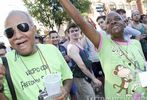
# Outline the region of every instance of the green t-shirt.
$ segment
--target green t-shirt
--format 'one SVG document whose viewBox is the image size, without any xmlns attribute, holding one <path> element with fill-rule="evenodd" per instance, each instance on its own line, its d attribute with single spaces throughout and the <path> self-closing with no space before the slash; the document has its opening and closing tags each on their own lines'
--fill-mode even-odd
<svg viewBox="0 0 147 100">
<path fill-rule="evenodd" d="M 101 35 L 100 45 L 99 50 L 99 57 L 105 76 L 105 94 L 106 98 L 111 99 L 120 100 L 120 99 L 124 100 L 138 95 L 144 96 L 146 92 L 145 93 L 145 88 L 142 88 L 139 80 L 138 73 L 139 73 L 138 70 L 140 70 L 144 71 L 144 65 L 145 59 L 139 41 L 135 40 L 131 40 L 131 41 L 127 43 L 121 42 L 123 43 L 112 41 L 111 39 L 104 35 Z M 121 45 L 118 45 L 119 44 Z"/>
<path fill-rule="evenodd" d="M 72 73 L 70 69 L 64 59 L 61 53 L 60 52 L 55 46 L 46 44 L 46 45 L 39 44 L 38 46 L 39 50 L 35 53 L 32 55 L 28 57 L 17 55 L 14 50 L 10 52 L 8 52 L 6 56 L 8 61 L 9 66 L 12 79 L 17 96 L 17 99 L 20 100 L 38 100 L 39 93 L 39 89 L 40 90 L 44 91 L 45 86 L 44 85 L 43 77 L 47 75 L 49 73 L 49 69 L 50 69 L 51 73 L 60 73 L 61 75 L 62 81 L 66 80 L 67 79 L 72 79 Z M 7 96 L 9 100 L 13 100 L 11 98 L 11 95 L 5 78 L 4 80 L 4 92 L 6 96 Z M 49 66 L 49 68 L 47 67 Z"/>
</svg>

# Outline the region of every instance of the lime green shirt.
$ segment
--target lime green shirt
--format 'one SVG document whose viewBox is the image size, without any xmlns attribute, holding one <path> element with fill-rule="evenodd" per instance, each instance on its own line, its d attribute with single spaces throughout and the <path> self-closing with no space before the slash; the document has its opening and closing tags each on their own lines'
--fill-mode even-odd
<svg viewBox="0 0 147 100">
<path fill-rule="evenodd" d="M 146 92 L 145 88 L 142 88 L 140 82 L 138 75 L 139 71 L 137 70 L 144 71 L 144 65 L 145 59 L 139 41 L 135 40 L 131 40 L 131 41 L 126 43 L 113 41 L 111 39 L 104 35 L 101 35 L 101 38 L 99 50 L 99 57 L 105 76 L 105 94 L 106 98 L 111 99 L 120 100 L 125 100 L 129 98 L 131 98 L 137 95 L 145 96 Z"/>
<path fill-rule="evenodd" d="M 72 79 L 72 73 L 65 60 L 60 52 L 55 46 L 46 44 L 46 45 L 39 44 L 38 46 L 39 50 L 37 50 L 37 52 L 32 55 L 28 57 L 26 56 L 15 55 L 15 51 L 8 52 L 6 56 L 8 61 L 9 66 L 12 79 L 18 100 L 38 100 L 39 92 L 39 90 L 45 90 L 43 89 L 45 88 L 43 79 L 49 72 L 50 74 L 49 70 L 50 68 L 51 73 L 60 73 L 61 75 L 62 81 L 66 80 L 67 79 Z M 6 96 L 7 96 L 9 100 L 12 100 L 11 95 L 6 81 L 4 78 L 4 92 Z"/>
</svg>

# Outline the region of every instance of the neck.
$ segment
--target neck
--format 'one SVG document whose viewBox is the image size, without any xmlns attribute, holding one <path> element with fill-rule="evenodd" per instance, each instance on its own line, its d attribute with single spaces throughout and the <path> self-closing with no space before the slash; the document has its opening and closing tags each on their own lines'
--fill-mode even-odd
<svg viewBox="0 0 147 100">
<path fill-rule="evenodd" d="M 70 40 L 70 43 L 75 43 L 79 42 L 79 40 Z"/>
<path fill-rule="evenodd" d="M 112 38 L 112 40 L 120 42 L 128 42 L 123 38 Z"/>
<path fill-rule="evenodd" d="M 30 56 L 37 52 L 38 48 L 37 44 L 36 46 L 35 44 L 32 49 L 33 50 L 28 53 L 24 54 L 20 54 L 20 53 L 16 51 L 16 53 L 22 56 Z"/>
<path fill-rule="evenodd" d="M 137 21 L 133 21 L 134 24 L 139 24 L 141 22 Z"/>
</svg>

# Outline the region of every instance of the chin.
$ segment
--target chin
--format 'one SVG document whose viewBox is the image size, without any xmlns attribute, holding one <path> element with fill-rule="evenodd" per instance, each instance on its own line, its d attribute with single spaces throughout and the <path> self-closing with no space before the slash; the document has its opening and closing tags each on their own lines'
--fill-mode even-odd
<svg viewBox="0 0 147 100">
<path fill-rule="evenodd" d="M 32 51 L 30 50 L 21 50 L 17 51 L 19 55 L 26 56 L 33 54 L 32 53 Z"/>
<path fill-rule="evenodd" d="M 23 56 L 27 56 L 31 54 L 32 53 L 22 52 L 18 52 L 19 55 Z"/>
<path fill-rule="evenodd" d="M 121 33 L 119 32 L 113 32 L 110 34 L 115 35 Z"/>
</svg>

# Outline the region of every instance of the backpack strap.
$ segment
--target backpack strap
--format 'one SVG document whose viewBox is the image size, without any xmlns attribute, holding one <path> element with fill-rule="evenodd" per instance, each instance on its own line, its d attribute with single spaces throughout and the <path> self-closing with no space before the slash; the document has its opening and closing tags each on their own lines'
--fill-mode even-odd
<svg viewBox="0 0 147 100">
<path fill-rule="evenodd" d="M 9 67 L 6 57 L 1 57 L 4 67 L 5 65 L 6 72 L 6 76 L 5 74 L 7 82 L 9 87 L 12 98 L 12 100 L 17 100 L 16 94 L 13 83 L 11 77 L 9 69 Z"/>
</svg>

